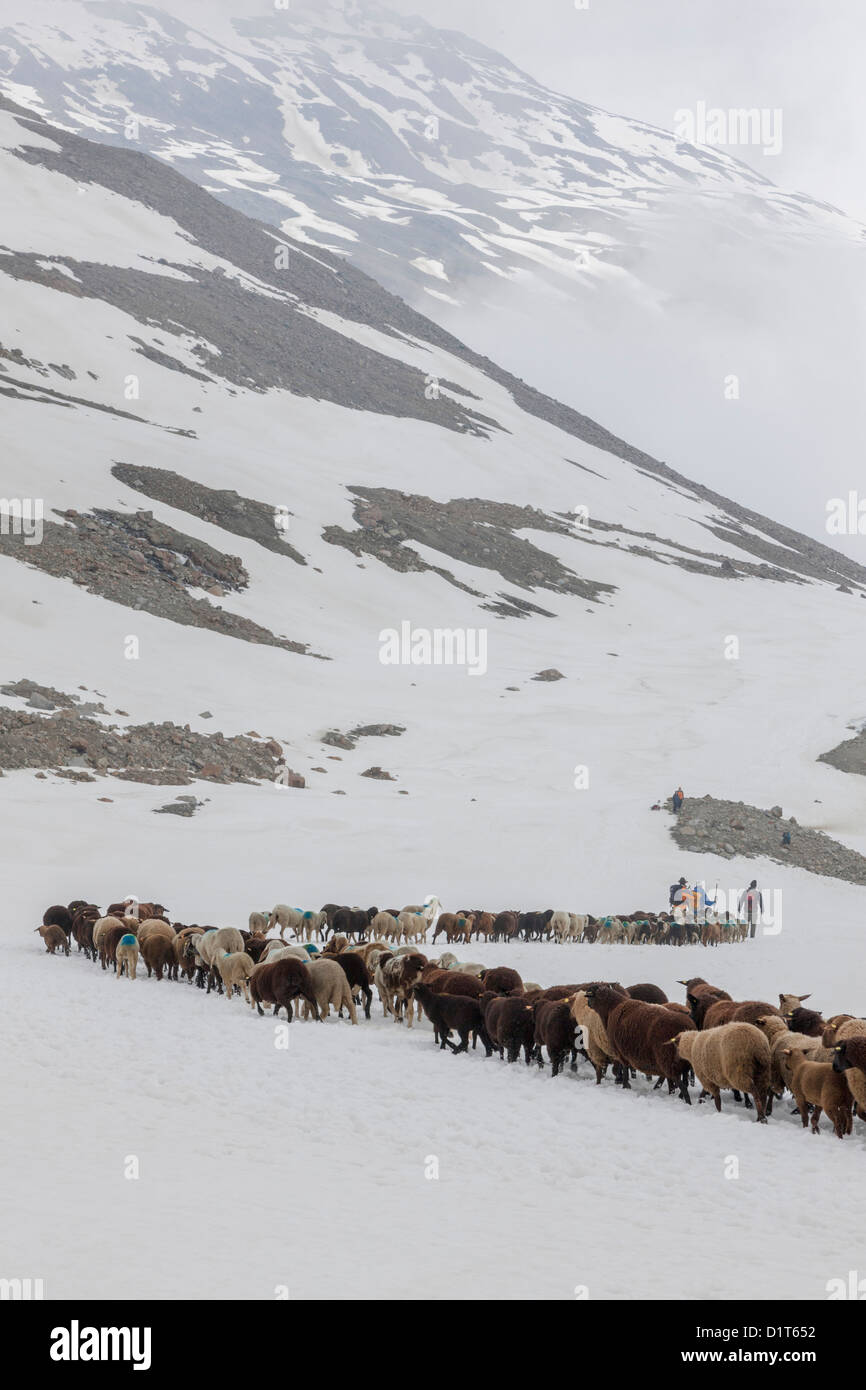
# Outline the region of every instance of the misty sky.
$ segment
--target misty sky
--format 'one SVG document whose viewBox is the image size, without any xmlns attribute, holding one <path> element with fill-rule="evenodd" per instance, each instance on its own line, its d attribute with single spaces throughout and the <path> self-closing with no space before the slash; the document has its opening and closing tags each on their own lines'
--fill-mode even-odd
<svg viewBox="0 0 866 1390">
<path fill-rule="evenodd" d="M 407 15 L 419 15 L 436 27 L 458 29 L 495 48 L 547 85 L 604 108 L 672 129 L 676 110 L 704 101 L 710 106 L 782 108 L 783 146 L 779 156 L 765 156 L 751 149 L 730 149 L 777 183 L 827 201 L 866 221 L 866 180 L 863 175 L 866 104 L 862 74 L 866 57 L 866 3 L 862 0 L 665 0 L 588 0 L 589 9 L 577 9 L 574 0 L 393 0 L 383 6 Z M 233 15 L 273 15 L 273 0 L 173 0 L 164 7 L 207 30 L 223 24 Z M 0 16 L 18 8 L 24 0 L 0 0 Z M 55 0 L 58 16 L 64 6 Z"/>
<path fill-rule="evenodd" d="M 826 501 L 861 485 L 861 441 L 866 431 L 866 317 L 860 245 L 840 237 L 830 255 L 822 239 L 791 237 L 783 247 L 761 233 L 761 221 L 742 239 L 729 236 L 728 220 L 705 219 L 700 205 L 680 199 L 661 236 L 648 236 L 638 272 L 643 283 L 662 287 L 663 313 L 652 299 L 611 283 L 602 297 L 575 287 L 567 298 L 480 280 L 461 307 L 422 299 L 421 308 L 495 360 L 694 478 L 825 541 Z M 782 151 L 772 158 L 749 146 L 729 150 L 778 184 L 830 202 L 866 222 L 866 183 L 862 174 L 866 99 L 861 81 L 866 31 L 866 0 L 593 0 L 584 11 L 571 0 L 385 0 L 382 7 L 470 34 L 546 84 L 594 105 L 671 129 L 678 110 L 697 106 L 782 108 Z M 149 0 L 215 39 L 230 38 L 230 16 L 275 16 L 274 0 Z M 0 0 L 0 23 L 26 19 L 40 0 Z M 51 0 L 50 17 L 74 32 L 72 0 Z M 833 544 L 862 560 L 863 536 L 833 537 Z M 725 399 L 720 385 L 732 373 L 743 383 L 736 405 Z M 293 10 L 323 11 L 334 0 L 289 0 Z"/>
</svg>

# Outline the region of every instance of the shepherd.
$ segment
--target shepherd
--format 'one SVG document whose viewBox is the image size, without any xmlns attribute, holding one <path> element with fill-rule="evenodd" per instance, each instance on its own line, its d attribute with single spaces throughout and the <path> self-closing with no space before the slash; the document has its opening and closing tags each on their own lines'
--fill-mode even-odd
<svg viewBox="0 0 866 1390">
<path fill-rule="evenodd" d="M 762 895 L 757 885 L 757 880 L 753 879 L 748 888 L 741 893 L 738 900 L 738 914 L 742 915 L 744 909 L 749 928 L 749 936 L 754 939 L 756 932 L 757 918 L 763 913 L 763 904 Z"/>
</svg>

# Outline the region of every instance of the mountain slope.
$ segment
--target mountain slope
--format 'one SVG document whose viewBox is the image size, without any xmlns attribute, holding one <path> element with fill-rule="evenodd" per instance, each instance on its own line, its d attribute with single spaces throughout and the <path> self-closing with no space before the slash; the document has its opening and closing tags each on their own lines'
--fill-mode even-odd
<svg viewBox="0 0 866 1390">
<path fill-rule="evenodd" d="M 483 273 L 489 280 L 523 271 L 568 279 L 629 269 L 643 234 L 633 217 L 681 195 L 709 200 L 741 199 L 783 236 L 831 228 L 859 240 L 863 230 L 832 208 L 800 194 L 786 194 L 747 165 L 716 149 L 685 144 L 670 133 L 548 91 L 496 52 L 452 31 L 440 31 L 420 18 L 402 19 L 383 8 L 314 4 L 251 20 L 235 20 L 232 43 L 217 41 L 148 5 L 87 3 L 67 7 L 63 23 L 37 7 L 31 20 L 0 31 L 0 67 L 13 94 L 32 90 L 45 113 L 63 125 L 106 141 L 132 141 L 247 211 L 311 240 L 357 256 L 359 264 L 402 293 L 416 293 L 419 273 L 435 293 Z"/>
<path fill-rule="evenodd" d="M 362 1266 L 371 1297 L 440 1297 L 449 1279 L 474 1294 L 482 1247 L 502 1297 L 625 1298 L 641 1290 L 682 1299 L 681 1261 L 662 1260 L 646 1206 L 665 1211 L 665 1245 L 689 1241 L 697 1214 L 722 1255 L 689 1276 L 689 1297 L 825 1297 L 828 1278 L 857 1266 L 863 1137 L 806 1139 L 784 1105 L 765 1129 L 739 1108 L 686 1107 L 638 1078 L 630 1095 L 584 1071 L 556 1077 L 482 1056 L 442 1057 L 425 1025 L 408 1032 L 387 1020 L 292 1025 L 289 1049 L 275 1046 L 273 1021 L 181 983 L 116 980 L 81 958 L 46 957 L 32 928 L 50 901 L 159 899 L 178 921 L 236 925 L 271 903 L 406 903 L 436 891 L 444 905 L 554 905 L 598 913 L 661 904 L 679 872 L 733 895 L 756 874 L 774 911 L 771 931 L 711 953 L 714 978 L 741 999 L 808 990 L 824 1011 L 866 1012 L 862 981 L 862 889 L 791 865 L 673 845 L 668 815 L 648 808 L 672 788 L 770 807 L 865 852 L 863 780 L 818 760 L 861 710 L 864 569 L 839 554 L 701 487 L 491 363 L 340 259 L 253 221 L 143 152 L 84 140 L 7 101 L 0 109 L 0 180 L 9 197 L 0 248 L 0 386 L 6 498 L 44 502 L 44 535 L 0 534 L 0 688 L 0 806 L 9 865 L 2 944 L 13 985 L 6 1015 L 11 1111 L 7 1148 L 18 1179 L 0 1192 L 9 1267 L 45 1276 L 48 1297 L 301 1297 L 355 1298 Z M 650 978 L 681 999 L 680 978 L 709 971 L 703 948 L 471 944 L 473 957 L 516 966 L 526 979 Z M 484 636 L 483 662 L 384 662 L 383 634 L 403 626 Z M 414 1261 L 382 1236 L 382 1193 L 411 1212 Z M 229 1190 L 249 1194 L 236 1242 L 201 1214 Z M 40 1142 L 48 1117 L 80 1186 L 78 1202 L 56 1180 L 56 1145 Z M 742 1156 L 742 1178 L 706 1192 L 729 1153 Z M 140 1158 L 142 1181 L 116 1186 L 128 1154 Z M 749 1262 L 721 1226 L 750 1230 Z M 809 1211 L 809 1260 L 792 1210 Z M 62 1031 L 33 1028 L 35 1000 Z M 432 1154 L 443 1180 L 418 1185 Z M 491 1230 L 490 1210 L 509 1210 L 507 1225 Z M 194 1173 L 195 1202 L 176 1179 Z"/>
<path fill-rule="evenodd" d="M 866 367 L 866 325 L 859 286 L 863 227 L 800 193 L 789 194 L 722 150 L 687 145 L 663 131 L 547 90 L 501 56 L 464 37 L 371 5 L 305 5 L 231 26 L 213 38 L 150 5 L 65 3 L 61 14 L 35 0 L 25 19 L 0 30 L 0 82 L 10 97 L 76 132 L 157 156 L 233 206 L 280 229 L 282 238 L 337 252 L 484 354 L 659 458 L 718 493 L 732 493 L 797 530 L 823 537 L 827 499 L 850 489 L 850 438 L 866 429 L 860 384 Z M 858 560 L 857 538 L 840 537 L 837 544 Z"/>
</svg>

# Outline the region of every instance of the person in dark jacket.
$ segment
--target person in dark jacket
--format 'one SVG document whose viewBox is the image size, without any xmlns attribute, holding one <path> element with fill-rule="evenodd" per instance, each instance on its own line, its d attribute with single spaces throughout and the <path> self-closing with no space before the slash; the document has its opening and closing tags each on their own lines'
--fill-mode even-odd
<svg viewBox="0 0 866 1390">
<path fill-rule="evenodd" d="M 672 796 L 672 807 L 675 814 L 678 814 L 684 802 L 684 793 L 682 788 L 679 786 Z"/>
<path fill-rule="evenodd" d="M 678 896 L 683 888 L 686 886 L 686 879 L 682 876 L 677 882 L 671 885 L 669 889 L 669 906 L 673 906 L 678 899 Z"/>
<path fill-rule="evenodd" d="M 752 880 L 748 888 L 741 893 L 738 902 L 738 912 L 741 916 L 744 912 L 750 929 L 749 934 L 751 938 L 755 938 L 757 921 L 763 910 L 762 894 L 758 888 L 756 880 Z"/>
</svg>

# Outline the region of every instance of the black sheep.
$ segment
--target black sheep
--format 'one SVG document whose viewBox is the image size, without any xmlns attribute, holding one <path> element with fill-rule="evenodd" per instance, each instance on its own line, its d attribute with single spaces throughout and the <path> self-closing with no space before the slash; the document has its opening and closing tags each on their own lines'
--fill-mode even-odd
<svg viewBox="0 0 866 1390">
<path fill-rule="evenodd" d="M 540 1068 L 544 1065 L 542 1046 L 546 1046 L 554 1078 L 561 1069 L 567 1056 L 571 1053 L 571 1069 L 576 1071 L 576 1025 L 568 1004 L 561 1001 L 540 1000 L 534 1007 L 536 1058 Z"/>
<path fill-rule="evenodd" d="M 419 982 L 414 985 L 414 993 L 434 1028 L 434 1036 L 442 1051 L 448 1045 L 454 1054 L 468 1051 L 470 1034 L 475 1038 L 480 1037 L 485 1047 L 487 1056 L 491 1056 L 492 1048 L 484 1025 L 484 1021 L 478 999 L 456 994 L 438 994 Z M 453 1045 L 448 1036 L 452 1029 L 460 1035 L 460 1046 Z"/>
<path fill-rule="evenodd" d="M 68 939 L 71 935 L 73 923 L 72 915 L 68 907 L 61 905 L 54 905 L 46 909 L 43 915 L 42 924 L 46 926 L 55 925 L 61 927 Z"/>
<path fill-rule="evenodd" d="M 372 992 L 367 967 L 362 957 L 354 952 L 344 951 L 328 957 L 336 961 L 344 971 L 352 991 L 358 990 L 363 995 L 365 1016 L 368 1020 L 371 1015 Z"/>
<path fill-rule="evenodd" d="M 531 1064 L 535 1043 L 535 1014 L 531 1003 L 527 1003 L 525 998 L 498 995 L 488 991 L 483 994 L 479 1002 L 482 1010 L 485 1029 L 493 1047 L 499 1050 L 500 1057 L 506 1056 L 509 1064 L 516 1062 L 522 1046 L 527 1066 Z"/>
</svg>

